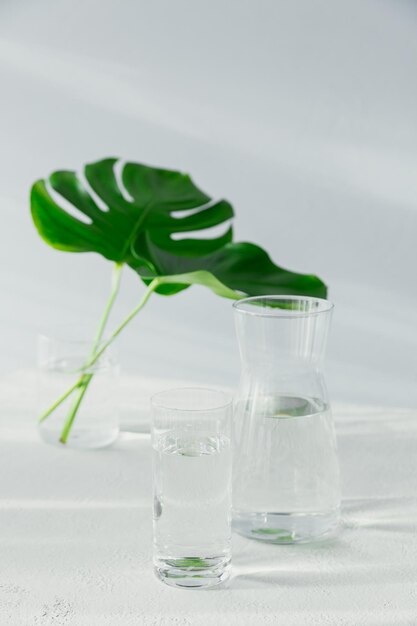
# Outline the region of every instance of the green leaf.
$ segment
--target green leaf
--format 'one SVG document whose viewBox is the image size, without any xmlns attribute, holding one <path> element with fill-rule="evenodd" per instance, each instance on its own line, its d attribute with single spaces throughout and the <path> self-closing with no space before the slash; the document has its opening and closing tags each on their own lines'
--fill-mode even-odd
<svg viewBox="0 0 417 626">
<path fill-rule="evenodd" d="M 184 255 L 206 254 L 221 247 L 232 238 L 231 228 L 227 229 L 223 236 L 205 240 L 187 239 L 176 241 L 171 238 L 174 234 L 204 229 L 228 221 L 234 215 L 230 203 L 221 200 L 210 204 L 211 198 L 196 187 L 187 174 L 127 162 L 122 171 L 123 192 L 115 174 L 116 159 L 105 159 L 86 166 L 84 170 L 86 185 L 80 175 L 71 171 L 57 171 L 50 176 L 48 183 L 44 180 L 37 181 L 33 186 L 31 196 L 31 208 L 34 221 L 42 237 L 53 247 L 72 252 L 98 252 L 111 261 L 131 263 L 138 252 L 145 260 L 149 260 L 148 246 L 154 244 L 175 254 Z M 62 201 L 62 197 L 80 212 L 80 219 L 69 213 Z M 173 212 L 185 212 L 195 208 L 197 213 L 184 217 L 174 217 Z M 100 206 L 94 195 L 100 198 Z"/>
<path fill-rule="evenodd" d="M 123 164 L 113 157 L 85 165 L 83 176 L 72 171 L 56 171 L 46 180 L 39 180 L 33 185 L 31 195 L 31 209 L 34 222 L 40 234 L 49 245 L 61 250 L 73 252 L 95 252 L 112 261 L 127 264 L 147 283 L 157 276 L 160 280 L 159 293 L 167 295 L 173 294 L 193 284 L 204 285 L 223 297 L 237 298 L 243 295 L 296 294 L 326 297 L 326 287 L 318 277 L 291 272 L 276 266 L 265 251 L 252 243 L 232 243 L 232 230 L 230 223 L 233 213 L 232 205 L 225 200 L 215 200 L 198 188 L 187 174 L 134 163 Z M 223 234 L 207 238 L 207 229 L 224 226 Z"/>
<path fill-rule="evenodd" d="M 294 536 L 285 529 L 258 528 L 260 529 L 253 529 L 251 532 L 255 535 L 264 535 L 271 536 L 271 541 L 279 543 L 290 543 L 294 541 Z"/>
<path fill-rule="evenodd" d="M 161 275 L 164 283 L 171 284 L 200 284 L 206 286 L 219 295 L 231 298 L 237 298 L 241 295 L 306 295 L 318 297 L 326 297 L 326 287 L 320 279 L 313 275 L 308 275 L 291 272 L 275 265 L 265 251 L 254 243 L 227 243 L 222 249 L 210 255 L 196 259 L 182 258 L 173 258 L 163 251 L 153 251 L 154 257 L 158 259 L 158 265 L 159 273 L 150 271 L 144 267 L 136 267 L 139 274 L 143 277 L 151 279 Z M 175 268 L 177 275 L 170 275 L 170 268 Z"/>
<path fill-rule="evenodd" d="M 209 561 L 202 559 L 198 557 L 187 557 L 182 559 L 175 559 L 167 560 L 166 563 L 172 567 L 184 569 L 188 568 L 193 569 L 206 569 L 212 565 Z"/>
</svg>

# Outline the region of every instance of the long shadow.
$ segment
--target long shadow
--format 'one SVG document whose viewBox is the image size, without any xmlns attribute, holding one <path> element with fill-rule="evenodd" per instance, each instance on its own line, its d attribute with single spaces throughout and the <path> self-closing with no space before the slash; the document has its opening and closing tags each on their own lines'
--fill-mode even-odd
<svg viewBox="0 0 417 626">
<path fill-rule="evenodd" d="M 417 497 L 385 497 L 366 499 L 354 499 L 346 500 L 343 505 L 344 523 L 345 527 L 350 528 L 358 528 L 386 532 L 409 533 L 417 535 Z"/>
<path fill-rule="evenodd" d="M 234 543 L 233 575 L 228 585 L 229 589 L 277 587 L 344 586 L 367 584 L 377 579 L 378 583 L 411 582 L 417 580 L 417 564 L 411 557 L 417 546 L 417 498 L 398 498 L 347 499 L 342 506 L 342 522 L 339 535 L 326 541 L 309 544 L 282 545 L 266 544 L 235 536 Z M 408 545 L 412 548 L 408 552 L 404 547 Z"/>
</svg>

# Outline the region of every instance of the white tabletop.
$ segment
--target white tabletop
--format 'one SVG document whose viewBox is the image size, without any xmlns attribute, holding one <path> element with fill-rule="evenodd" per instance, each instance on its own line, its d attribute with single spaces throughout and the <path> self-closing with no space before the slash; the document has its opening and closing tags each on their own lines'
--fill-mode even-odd
<svg viewBox="0 0 417 626">
<path fill-rule="evenodd" d="M 174 590 L 157 581 L 151 567 L 151 491 L 149 435 L 123 434 L 113 448 L 89 453 L 58 449 L 39 442 L 34 425 L 32 376 L 21 372 L 3 379 L 0 389 L 1 572 L 0 577 L 0 623 L 12 626 L 77 626 L 136 625 L 146 626 L 277 625 L 415 625 L 417 621 L 417 412 L 363 407 L 335 407 L 343 486 L 343 527 L 338 537 L 327 543 L 297 546 L 267 546 L 235 536 L 233 542 L 233 575 L 227 586 L 209 591 Z M 136 389 L 155 389 L 159 383 L 137 379 Z M 125 389 L 134 389 L 133 380 L 124 380 Z"/>
</svg>

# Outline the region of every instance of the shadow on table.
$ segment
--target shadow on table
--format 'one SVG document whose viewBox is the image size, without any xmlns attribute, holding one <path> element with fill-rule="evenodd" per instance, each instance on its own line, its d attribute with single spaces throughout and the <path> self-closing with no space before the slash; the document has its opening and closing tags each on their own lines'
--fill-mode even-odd
<svg viewBox="0 0 417 626">
<path fill-rule="evenodd" d="M 417 526 L 417 498 L 407 497 L 380 497 L 382 498 L 364 499 L 353 499 L 345 501 L 343 507 L 343 526 L 346 528 L 358 528 L 386 532 L 409 533 L 416 534 Z"/>
<path fill-rule="evenodd" d="M 415 549 L 407 550 L 408 544 L 417 543 L 417 498 L 374 498 L 346 500 L 343 504 L 342 524 L 338 536 L 326 541 L 309 544 L 282 545 L 264 544 L 235 536 L 234 541 L 233 575 L 228 585 L 229 589 L 277 587 L 344 586 L 366 584 L 376 580 L 380 583 L 404 582 L 416 580 L 417 567 L 412 558 Z"/>
</svg>

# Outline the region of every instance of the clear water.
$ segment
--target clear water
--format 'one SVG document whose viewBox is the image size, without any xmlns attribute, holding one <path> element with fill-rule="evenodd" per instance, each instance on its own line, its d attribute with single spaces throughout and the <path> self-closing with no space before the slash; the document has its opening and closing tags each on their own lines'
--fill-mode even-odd
<svg viewBox="0 0 417 626">
<path fill-rule="evenodd" d="M 266 396 L 256 402 L 248 400 L 242 413 L 236 415 L 236 438 L 233 491 L 234 507 L 234 526 L 237 532 L 252 538 L 275 543 L 289 543 L 307 541 L 325 536 L 334 531 L 338 524 L 340 496 L 338 461 L 332 416 L 327 405 L 316 399 L 290 396 Z"/>
<path fill-rule="evenodd" d="M 157 574 L 169 584 L 191 587 L 206 586 L 220 582 L 226 575 L 230 560 L 231 472 L 231 451 L 230 440 L 225 437 L 198 436 L 179 434 L 172 432 L 160 437 L 154 446 L 154 562 Z"/>
<path fill-rule="evenodd" d="M 115 376 L 112 367 L 97 369 L 81 404 L 66 444 L 67 447 L 82 449 L 92 449 L 104 447 L 110 445 L 117 439 L 119 431 L 117 408 L 117 389 Z M 38 411 L 39 415 L 62 395 L 80 376 L 80 372 L 78 368 L 81 357 L 56 360 L 40 370 L 38 376 Z M 62 446 L 59 440 L 69 412 L 77 396 L 77 390 L 46 419 L 38 427 L 40 436 L 46 443 Z"/>
</svg>

